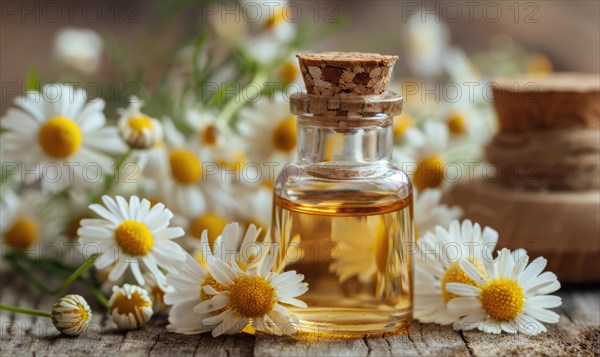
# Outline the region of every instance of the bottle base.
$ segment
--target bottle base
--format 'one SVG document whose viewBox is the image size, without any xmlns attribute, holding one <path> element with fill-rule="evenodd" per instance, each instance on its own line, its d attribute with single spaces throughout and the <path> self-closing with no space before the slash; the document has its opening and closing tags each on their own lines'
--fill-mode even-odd
<svg viewBox="0 0 600 357">
<path fill-rule="evenodd" d="M 393 312 L 360 308 L 355 309 L 343 308 L 324 308 L 292 309 L 300 319 L 298 329 L 300 336 L 309 337 L 312 335 L 319 338 L 361 338 L 367 335 L 378 335 L 384 333 L 396 333 L 407 331 L 412 322 L 412 313 L 411 309 L 397 310 Z"/>
</svg>

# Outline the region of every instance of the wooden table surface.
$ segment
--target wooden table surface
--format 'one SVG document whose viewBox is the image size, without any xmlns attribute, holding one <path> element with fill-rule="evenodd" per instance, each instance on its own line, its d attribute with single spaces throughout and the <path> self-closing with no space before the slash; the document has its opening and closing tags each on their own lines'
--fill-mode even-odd
<svg viewBox="0 0 600 357">
<path fill-rule="evenodd" d="M 90 356 L 105 355 L 150 356 L 252 356 L 349 356 L 452 355 L 475 356 L 504 355 L 600 355 L 600 289 L 589 288 L 563 289 L 558 293 L 563 299 L 563 305 L 557 310 L 561 315 L 560 323 L 548 326 L 549 332 L 535 337 L 528 337 L 521 335 L 490 335 L 475 331 L 457 332 L 448 327 L 415 322 L 409 332 L 404 334 L 385 334 L 379 337 L 343 340 L 301 340 L 288 337 L 278 337 L 261 334 L 255 336 L 246 334 L 213 338 L 209 334 L 188 336 L 166 332 L 166 315 L 156 315 L 144 329 L 122 333 L 102 310 L 92 304 L 94 313 L 92 322 L 85 335 L 74 338 L 62 336 L 52 326 L 50 319 L 3 312 L 0 316 L 1 328 L 0 356 Z M 2 274 L 0 301 L 5 304 L 49 310 L 56 298 L 41 295 L 25 285 L 23 280 L 11 274 Z"/>
</svg>

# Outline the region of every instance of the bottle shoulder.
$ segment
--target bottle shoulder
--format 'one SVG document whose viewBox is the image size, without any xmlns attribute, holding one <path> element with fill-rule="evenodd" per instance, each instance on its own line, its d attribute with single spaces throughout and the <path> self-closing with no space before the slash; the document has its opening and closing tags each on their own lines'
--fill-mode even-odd
<svg viewBox="0 0 600 357">
<path fill-rule="evenodd" d="M 371 207 L 405 205 L 412 197 L 412 186 L 406 174 L 398 168 L 389 164 L 375 165 L 342 165 L 338 164 L 330 165 L 309 165 L 291 164 L 281 172 L 275 184 L 275 197 L 299 204 L 333 207 L 337 206 L 358 207 Z"/>
</svg>

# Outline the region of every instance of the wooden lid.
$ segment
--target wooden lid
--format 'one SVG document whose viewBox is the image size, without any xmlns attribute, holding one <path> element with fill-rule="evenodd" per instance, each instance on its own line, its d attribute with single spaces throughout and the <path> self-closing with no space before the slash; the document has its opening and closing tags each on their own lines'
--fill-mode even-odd
<svg viewBox="0 0 600 357">
<path fill-rule="evenodd" d="M 494 105 L 502 132 L 527 132 L 557 129 L 600 129 L 600 76 L 596 74 L 568 73 L 559 73 L 546 76 L 522 76 L 502 79 L 493 83 Z"/>
<path fill-rule="evenodd" d="M 355 96 L 380 95 L 386 91 L 393 67 L 398 57 L 371 53 L 337 52 L 327 52 L 314 54 L 301 54 L 297 55 L 308 94 L 327 96 Z"/>
</svg>

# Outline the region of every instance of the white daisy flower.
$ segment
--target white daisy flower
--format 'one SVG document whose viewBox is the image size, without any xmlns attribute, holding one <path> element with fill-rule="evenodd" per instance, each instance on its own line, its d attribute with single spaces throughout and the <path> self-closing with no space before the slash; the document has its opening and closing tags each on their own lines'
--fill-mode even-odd
<svg viewBox="0 0 600 357">
<path fill-rule="evenodd" d="M 188 255 L 186 260 L 178 269 L 177 273 L 171 273 L 167 275 L 167 283 L 173 287 L 173 291 L 167 292 L 164 297 L 164 302 L 172 306 L 169 312 L 167 330 L 173 332 L 185 334 L 196 334 L 211 331 L 212 327 L 207 326 L 202 323 L 202 320 L 212 315 L 208 314 L 198 314 L 193 311 L 194 307 L 209 297 L 204 291 L 203 286 L 210 285 L 219 290 L 218 284 L 194 258 Z"/>
<path fill-rule="evenodd" d="M 404 112 L 397 116 L 393 118 L 393 131 L 394 139 L 396 142 L 404 140 L 407 133 L 410 133 L 410 129 L 415 127 L 415 121 L 412 116 L 405 112 Z"/>
<path fill-rule="evenodd" d="M 265 232 L 271 227 L 272 204 L 273 196 L 273 188 L 267 185 L 253 184 L 249 184 L 247 185 L 239 185 L 235 188 L 236 192 L 235 197 L 242 197 L 242 198 L 237 206 L 236 217 L 244 224 L 248 226 L 252 224 L 260 228 Z"/>
<path fill-rule="evenodd" d="M 152 302 L 147 291 L 136 285 L 125 284 L 121 287 L 113 286 L 113 293 L 108 302 L 109 308 L 109 313 L 112 319 L 119 328 L 123 330 L 132 330 L 141 328 L 149 321 L 153 314 Z"/>
<path fill-rule="evenodd" d="M 308 285 L 302 281 L 305 277 L 293 271 L 288 271 L 282 274 L 271 272 L 273 261 L 270 254 L 263 254 L 260 264 L 253 265 L 246 270 L 242 269 L 233 261 L 229 264 L 219 259 L 209 259 L 209 269 L 220 289 L 215 288 L 211 285 L 204 286 L 204 292 L 211 297 L 194 307 L 195 313 L 215 315 L 202 320 L 203 325 L 213 328 L 212 335 L 216 337 L 222 334 L 233 334 L 241 331 L 250 324 L 258 331 L 279 335 L 290 335 L 296 332 L 299 321 L 297 317 L 281 304 L 287 304 L 299 307 L 308 307 L 305 303 L 296 298 L 308 290 Z"/>
<path fill-rule="evenodd" d="M 103 44 L 100 35 L 91 29 L 75 28 L 65 28 L 58 33 L 55 39 L 54 47 L 54 51 L 57 57 L 66 65 L 82 72 L 90 74 L 96 72 L 100 65 L 100 61 L 103 48 Z"/>
<path fill-rule="evenodd" d="M 92 312 L 87 302 L 82 296 L 73 294 L 60 298 L 53 306 L 51 312 L 52 323 L 61 333 L 70 336 L 77 336 L 84 332 L 92 318 Z"/>
<path fill-rule="evenodd" d="M 261 233 L 261 229 L 251 224 L 246 231 L 245 234 L 238 223 L 234 222 L 226 225 L 221 234 L 215 239 L 213 244 L 211 244 L 209 238 L 207 229 L 202 232 L 201 242 L 200 246 L 201 252 L 197 252 L 197 256 L 206 260 L 200 263 L 210 264 L 212 260 L 217 259 L 230 264 L 240 265 L 243 269 L 247 269 L 259 262 L 259 258 L 270 248 L 257 241 Z"/>
<path fill-rule="evenodd" d="M 180 214 L 191 215 L 196 215 L 205 212 L 206 208 L 206 204 L 203 176 L 204 167 L 198 146 L 193 141 L 189 141 L 177 130 L 172 122 L 168 120 L 164 122 L 165 135 L 168 145 L 160 154 L 160 159 L 161 165 L 159 165 L 157 175 L 159 184 L 163 193 L 162 197 L 166 199 L 169 206 L 176 212 Z"/>
<path fill-rule="evenodd" d="M 485 265 L 485 271 L 480 270 L 467 260 L 460 260 L 461 271 L 476 284 L 469 285 L 459 282 L 446 283 L 445 290 L 457 296 L 448 302 L 448 309 L 453 313 L 463 317 L 453 324 L 455 329 L 469 330 L 476 328 L 484 332 L 498 334 L 502 332 L 515 333 L 519 332 L 528 335 L 534 335 L 548 331 L 542 323 L 557 323 L 560 315 L 547 309 L 559 307 L 562 303 L 560 297 L 549 294 L 558 290 L 560 285 L 555 274 L 551 272 L 542 272 L 546 266 L 547 261 L 542 256 L 536 259 L 528 265 L 529 258 L 527 254 L 514 254 L 509 249 L 502 249 L 499 253 L 497 258 Z"/>
<path fill-rule="evenodd" d="M 457 296 L 446 290 L 446 284 L 452 282 L 476 285 L 461 269 L 458 262 L 462 259 L 468 259 L 483 272 L 485 260 L 491 260 L 491 252 L 495 249 L 498 239 L 498 234 L 494 229 L 487 227 L 482 230 L 479 224 L 473 224 L 469 219 L 460 223 L 456 220 L 450 224 L 448 229 L 438 225 L 433 232 L 428 232 L 418 241 L 415 253 L 415 280 L 414 317 L 424 323 L 450 324 L 458 320 L 459 316 L 448 311 L 446 303 Z"/>
<path fill-rule="evenodd" d="M 386 223 L 381 216 L 367 216 L 363 217 L 350 217 L 337 219 L 332 222 L 331 233 L 332 241 L 336 243 L 337 249 L 335 256 L 335 261 L 330 265 L 329 269 L 336 274 L 341 283 L 350 278 L 356 276 L 361 283 L 372 283 L 374 278 L 378 278 L 387 271 L 387 254 L 388 248 L 386 242 L 389 238 L 387 234 Z"/>
<path fill-rule="evenodd" d="M 164 295 L 175 290 L 167 284 L 159 284 L 153 274 L 146 272 L 144 275 L 145 283 L 143 287 L 148 293 L 151 300 L 154 313 L 160 313 L 166 311 L 168 308 L 164 301 Z"/>
<path fill-rule="evenodd" d="M 141 200 L 136 196 L 131 196 L 128 203 L 122 196 L 116 196 L 116 201 L 106 195 L 102 197 L 104 205 L 93 204 L 88 207 L 102 218 L 98 219 L 83 219 L 78 233 L 83 250 L 93 246 L 98 247 L 103 254 L 95 264 L 98 269 L 103 269 L 116 262 L 109 275 L 109 280 L 114 281 L 120 278 L 129 266 L 137 282 L 141 285 L 145 283 L 140 266 L 142 263 L 155 277 L 159 284 L 165 284 L 166 280 L 161 268 L 171 272 L 176 271 L 177 266 L 185 259 L 185 252 L 179 245 L 170 240 L 183 236 L 185 231 L 180 227 L 169 227 L 170 221 L 173 215 L 162 203 L 158 203 L 151 207 L 151 203 L 145 199 Z"/>
<path fill-rule="evenodd" d="M 130 104 L 128 108 L 124 109 L 120 108 L 117 110 L 120 115 L 117 125 L 121 136 L 126 143 L 131 147 L 135 149 L 147 149 L 161 143 L 163 139 L 163 131 L 161 123 L 156 119 L 152 118 L 141 112 L 141 108 L 144 102 L 134 96 L 130 100 Z"/>
<path fill-rule="evenodd" d="M 263 65 L 271 65 L 287 51 L 288 44 L 296 37 L 296 26 L 288 15 L 287 10 L 289 10 L 288 1 L 280 1 L 276 2 L 245 0 L 243 1 L 252 5 L 247 7 L 252 13 L 253 20 L 249 21 L 249 28 L 251 35 L 245 37 L 244 41 L 240 42 L 241 48 L 253 59 Z M 242 4 L 242 8 L 247 5 Z"/>
<path fill-rule="evenodd" d="M 440 189 L 427 189 L 421 192 L 414 192 L 414 210 L 415 238 L 418 239 L 427 232 L 433 232 L 436 226 L 448 227 L 452 221 L 458 219 L 462 214 L 462 209 L 457 206 L 448 206 L 441 203 L 442 193 Z"/>
<path fill-rule="evenodd" d="M 116 132 L 116 128 L 104 127 L 106 120 L 103 111 L 105 104 L 102 99 L 86 102 L 87 97 L 84 90 L 60 84 L 50 84 L 44 86 L 41 93 L 29 91 L 25 97 L 18 97 L 14 103 L 19 108 L 10 108 L 0 122 L 0 127 L 6 131 L 0 135 L 3 146 L 3 152 L 9 160 L 22 161 L 27 170 L 35 170 L 35 175 L 21 175 L 28 183 L 41 180 L 43 190 L 57 191 L 71 185 L 78 185 L 82 186 L 102 182 L 102 175 L 112 171 L 114 160 L 105 153 L 123 153 L 126 148 Z"/>
<path fill-rule="evenodd" d="M 240 120 L 238 122 L 239 131 L 242 137 L 246 139 L 250 148 L 250 157 L 260 165 L 279 163 L 275 168 L 275 175 L 282 169 L 284 165 L 292 161 L 296 154 L 297 129 L 296 116 L 289 114 L 289 103 L 280 92 L 272 98 L 271 102 L 269 98 L 263 97 L 252 106 L 243 108 L 239 113 Z M 269 178 L 271 168 L 265 166 L 262 172 L 265 180 Z M 275 180 L 276 176 L 271 179 Z"/>
<path fill-rule="evenodd" d="M 203 232 L 207 232 L 208 241 L 211 247 L 229 222 L 227 216 L 213 211 L 209 211 L 195 216 L 188 217 L 180 215 L 175 216 L 174 221 L 179 225 L 185 227 L 186 234 L 181 241 L 185 248 L 189 251 L 199 249 Z"/>
<path fill-rule="evenodd" d="M 411 174 L 411 181 L 418 190 L 423 190 L 429 188 L 439 188 L 444 182 L 444 175 L 446 162 L 444 154 L 448 146 L 448 142 L 449 138 L 448 129 L 443 123 L 437 122 L 426 122 L 422 132 L 416 129 L 410 130 L 410 134 L 407 138 L 407 147 L 403 148 L 406 153 L 395 151 L 394 158 L 407 173 Z"/>
<path fill-rule="evenodd" d="M 48 206 L 48 197 L 36 190 L 27 190 L 20 196 L 8 190 L 2 193 L 2 197 L 0 201 L 0 234 L 2 238 L 2 251 L 9 251 L 34 254 L 39 255 L 44 248 L 43 244 L 56 244 L 59 251 L 63 246 L 57 244 L 62 229 L 62 212 L 60 208 L 56 206 Z"/>
<path fill-rule="evenodd" d="M 446 25 L 427 12 L 421 11 L 408 18 L 406 33 L 409 46 L 408 57 L 408 61 L 411 68 L 417 75 L 424 77 L 435 77 L 443 74 L 443 59 L 449 45 L 450 34 Z"/>
</svg>

